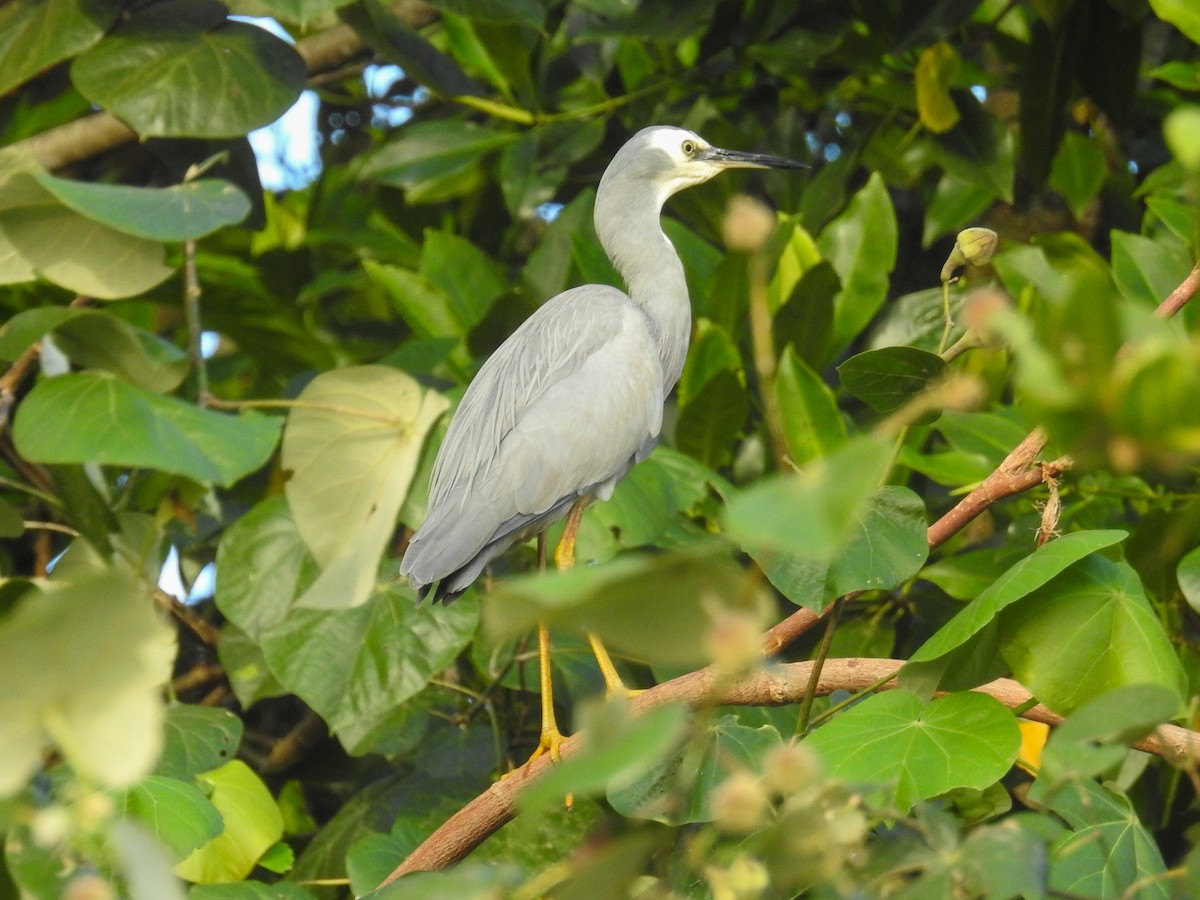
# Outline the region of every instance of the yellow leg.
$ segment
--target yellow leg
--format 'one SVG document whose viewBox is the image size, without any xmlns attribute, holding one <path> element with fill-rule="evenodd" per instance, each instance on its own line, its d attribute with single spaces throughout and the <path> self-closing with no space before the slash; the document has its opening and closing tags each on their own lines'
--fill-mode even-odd
<svg viewBox="0 0 1200 900">
<path fill-rule="evenodd" d="M 574 547 L 587 499 L 581 498 L 574 503 L 568 513 L 563 533 L 555 553 L 556 566 L 560 571 L 572 569 L 574 563 Z M 606 685 L 606 691 L 609 696 L 616 694 L 628 697 L 637 694 L 624 684 L 609 654 L 598 636 L 588 631 L 587 636 L 597 661 Z"/>
<path fill-rule="evenodd" d="M 587 632 L 587 637 L 597 661 L 606 685 L 606 692 L 608 696 L 618 695 L 626 697 L 631 697 L 641 692 L 630 689 L 626 686 L 620 676 L 609 654 L 599 637 L 591 632 Z"/>
<path fill-rule="evenodd" d="M 529 762 L 547 753 L 553 761 L 558 761 L 560 757 L 560 746 L 565 737 L 557 727 L 553 698 L 553 693 L 550 648 L 550 637 L 548 628 L 544 625 L 538 626 L 540 688 L 541 692 L 541 726 L 539 743 L 530 758 Z"/>
</svg>

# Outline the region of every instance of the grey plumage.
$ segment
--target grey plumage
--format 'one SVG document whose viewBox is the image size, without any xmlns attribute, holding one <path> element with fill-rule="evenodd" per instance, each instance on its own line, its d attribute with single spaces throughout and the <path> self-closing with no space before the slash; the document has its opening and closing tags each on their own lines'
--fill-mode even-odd
<svg viewBox="0 0 1200 900">
<path fill-rule="evenodd" d="M 604 172 L 597 194 L 594 218 L 600 242 L 627 284 L 628 294 L 606 285 L 585 285 L 558 294 L 529 317 L 482 366 L 456 411 L 434 466 L 426 520 L 411 539 L 399 571 L 423 594 L 436 583 L 435 599 L 451 599 L 470 586 L 490 560 L 556 521 L 581 497 L 608 498 L 617 482 L 652 451 L 660 432 L 664 400 L 681 374 L 690 332 L 690 308 L 682 263 L 660 226 L 661 207 L 671 195 L 731 167 L 794 167 L 800 164 L 774 157 L 719 150 L 685 129 L 657 126 L 640 131 L 620 149 Z"/>
</svg>

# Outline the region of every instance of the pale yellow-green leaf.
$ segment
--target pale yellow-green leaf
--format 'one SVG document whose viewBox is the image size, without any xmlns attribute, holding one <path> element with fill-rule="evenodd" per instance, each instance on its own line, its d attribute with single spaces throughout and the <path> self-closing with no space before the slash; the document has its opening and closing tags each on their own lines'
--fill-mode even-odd
<svg viewBox="0 0 1200 900">
<path fill-rule="evenodd" d="M 1185 105 L 1175 109 L 1165 117 L 1163 128 L 1165 140 L 1170 150 L 1184 168 L 1192 172 L 1200 171 L 1200 105 Z"/>
<path fill-rule="evenodd" d="M 374 583 L 378 562 L 395 526 L 396 516 L 408 492 L 427 433 L 449 404 L 442 396 L 425 389 L 405 373 L 382 366 L 362 366 L 328 372 L 315 378 L 298 397 L 301 404 L 290 413 L 282 441 L 283 466 L 291 472 L 286 491 L 300 534 L 324 572 L 299 602 L 302 606 L 322 608 L 355 606 L 366 598 Z"/>
<path fill-rule="evenodd" d="M 175 867 L 176 875 L 196 883 L 212 883 L 237 881 L 246 877 L 264 852 L 283 836 L 283 817 L 270 792 L 260 778 L 240 760 L 233 760 L 220 767 L 197 776 L 197 780 L 210 790 L 209 798 L 224 820 L 224 831 L 211 841 L 195 851 Z"/>
<path fill-rule="evenodd" d="M 124 234 L 76 213 L 56 203 L 49 202 L 3 210 L 0 214 L 0 228 L 24 263 L 46 280 L 82 294 L 102 299 L 113 299 L 143 293 L 166 279 L 174 271 L 164 264 L 164 245 L 159 242 Z"/>
<path fill-rule="evenodd" d="M 928 47 L 920 54 L 915 73 L 915 82 L 918 113 L 923 126 L 930 131 L 939 134 L 951 130 L 957 123 L 960 117 L 949 91 L 960 70 L 962 62 L 955 49 L 943 41 Z"/>
<path fill-rule="evenodd" d="M 0 623 L 0 761 L 0 797 L 18 791 L 39 766 L 45 749 L 56 746 L 80 775 L 103 786 L 124 786 L 150 772 L 161 750 L 163 711 L 161 688 L 170 675 L 175 652 L 174 632 L 157 615 L 147 588 L 126 569 L 108 568 L 83 572 L 69 581 L 51 581 L 27 593 L 13 612 Z"/>
<path fill-rule="evenodd" d="M 768 287 L 768 297 L 772 311 L 776 310 L 786 302 L 804 274 L 819 263 L 822 258 L 812 235 L 797 223 L 793 229 L 790 237 L 781 254 Z"/>
</svg>

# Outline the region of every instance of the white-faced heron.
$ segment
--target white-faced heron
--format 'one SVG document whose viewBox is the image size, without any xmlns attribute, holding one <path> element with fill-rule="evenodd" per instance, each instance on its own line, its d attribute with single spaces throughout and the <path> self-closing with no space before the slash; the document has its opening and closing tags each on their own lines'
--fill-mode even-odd
<svg viewBox="0 0 1200 900">
<path fill-rule="evenodd" d="M 490 561 L 516 543 L 538 534 L 566 513 L 568 520 L 554 558 L 559 568 L 569 568 L 583 507 L 593 498 L 608 499 L 618 481 L 650 453 L 659 438 L 664 401 L 681 374 L 689 341 L 691 314 L 683 265 L 660 225 L 661 208 L 669 197 L 731 168 L 799 168 L 802 164 L 778 157 L 714 148 L 691 130 L 656 125 L 641 130 L 618 151 L 604 173 L 596 195 L 594 222 L 600 242 L 627 285 L 628 295 L 611 286 L 591 284 L 567 290 L 542 305 L 486 361 L 464 395 L 437 456 L 430 486 L 427 517 L 410 541 L 399 571 L 424 595 L 435 584 L 434 599 L 451 600 L 467 588 Z M 562 737 L 555 723 L 551 691 L 548 632 L 539 627 L 543 723 L 538 751 L 556 756 Z M 602 644 L 591 640 L 610 690 L 623 688 Z"/>
</svg>

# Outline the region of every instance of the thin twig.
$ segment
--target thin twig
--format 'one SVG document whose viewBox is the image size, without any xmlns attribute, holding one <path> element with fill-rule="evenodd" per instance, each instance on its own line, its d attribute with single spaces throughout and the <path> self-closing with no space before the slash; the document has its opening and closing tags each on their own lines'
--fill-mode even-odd
<svg viewBox="0 0 1200 900">
<path fill-rule="evenodd" d="M 845 597 L 839 597 L 831 606 L 825 616 L 826 624 L 823 636 L 813 661 L 813 665 L 808 684 L 800 706 L 797 728 L 797 735 L 803 735 L 808 731 L 810 715 L 823 667 L 827 658 L 845 601 Z"/>
<path fill-rule="evenodd" d="M 187 349 L 189 360 L 196 374 L 196 393 L 198 402 L 203 406 L 209 395 L 209 386 L 207 366 L 202 347 L 202 338 L 203 332 L 200 311 L 200 301 L 201 293 L 196 264 L 196 241 L 190 240 L 184 242 L 184 292 L 183 297 L 188 340 Z"/>
<path fill-rule="evenodd" d="M 220 637 L 219 630 L 200 616 L 190 607 L 171 595 L 161 590 L 155 590 L 153 595 L 155 602 L 185 625 L 200 640 L 205 644 L 211 646 L 216 646 Z"/>
</svg>

